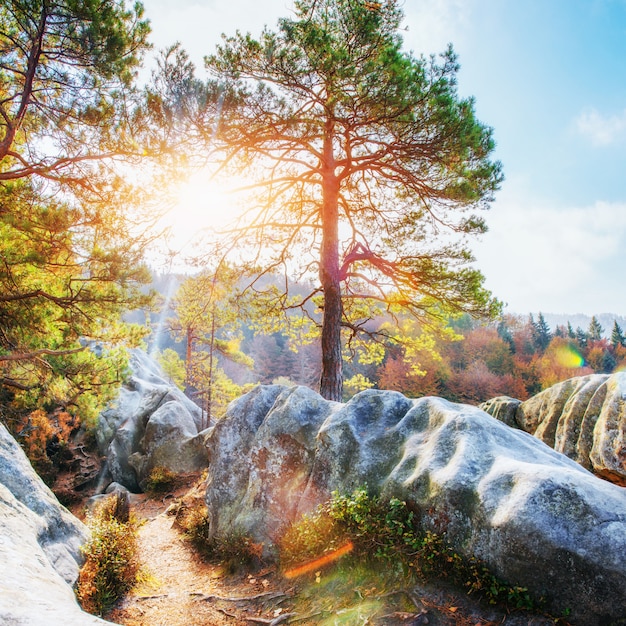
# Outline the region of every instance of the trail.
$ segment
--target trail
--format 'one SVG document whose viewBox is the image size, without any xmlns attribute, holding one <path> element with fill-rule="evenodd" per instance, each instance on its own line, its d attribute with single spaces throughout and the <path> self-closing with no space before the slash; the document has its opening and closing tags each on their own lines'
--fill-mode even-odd
<svg viewBox="0 0 626 626">
<path fill-rule="evenodd" d="M 303 590 L 293 587 L 273 569 L 238 574 L 226 573 L 218 566 L 205 563 L 185 541 L 174 525 L 175 518 L 166 513 L 168 501 L 152 500 L 143 494 L 131 498 L 131 508 L 141 523 L 138 535 L 139 555 L 144 573 L 143 582 L 130 592 L 104 619 L 125 626 L 232 626 L 262 624 L 273 626 L 295 622 L 298 626 L 359 626 L 367 624 L 381 626 L 554 626 L 555 621 L 544 616 L 521 613 L 510 614 L 480 605 L 466 595 L 440 586 L 415 587 L 413 597 L 416 608 L 406 613 L 392 599 L 399 599 L 398 593 L 384 594 L 387 611 L 377 615 L 332 608 L 332 598 L 326 610 L 306 614 L 292 612 L 296 595 Z M 568 622 L 558 621 L 565 626 Z"/>
<path fill-rule="evenodd" d="M 259 623 L 269 622 L 282 612 L 269 592 L 277 591 L 273 571 L 262 572 L 256 577 L 249 575 L 225 576 L 219 567 L 203 562 L 173 526 L 174 518 L 164 511 L 165 506 L 143 498 L 132 503 L 134 512 L 143 522 L 138 532 L 139 557 L 145 572 L 144 579 L 105 619 L 126 626 L 189 626 L 193 625 L 230 626 Z"/>
</svg>

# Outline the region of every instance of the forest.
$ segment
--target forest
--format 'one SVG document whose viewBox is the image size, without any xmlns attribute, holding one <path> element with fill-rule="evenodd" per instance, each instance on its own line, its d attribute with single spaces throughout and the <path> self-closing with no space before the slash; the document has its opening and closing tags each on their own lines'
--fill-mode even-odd
<svg viewBox="0 0 626 626">
<path fill-rule="evenodd" d="M 475 265 L 470 240 L 488 229 L 484 216 L 503 180 L 502 164 L 494 158 L 493 129 L 477 118 L 473 98 L 458 94 L 459 59 L 451 45 L 437 56 L 417 56 L 402 49 L 402 3 L 352 0 L 297 1 L 295 13 L 256 38 L 238 33 L 225 39 L 204 61 L 210 78 L 204 80 L 179 44 L 158 52 L 151 77 L 144 78 L 151 31 L 140 2 L 129 7 L 122 1 L 31 1 L 2 3 L 0 13 L 0 418 L 20 439 L 35 442 L 50 439 L 50 422 L 93 424 L 128 376 L 128 348 L 143 347 L 158 357 L 169 377 L 218 418 L 229 400 L 258 383 L 305 384 L 338 401 L 371 387 L 397 390 L 412 397 L 433 393 L 455 401 L 477 403 L 502 393 L 523 399 L 562 379 L 587 373 L 612 371 L 624 362 L 624 335 L 616 321 L 607 338 L 595 317 L 589 328 L 548 327 L 542 314 L 526 319 L 507 315 Z M 243 183 L 242 211 L 231 227 L 198 241 L 191 263 L 195 272 L 173 290 L 154 286 L 146 257 L 168 244 L 161 220 L 192 176 Z"/>
<path fill-rule="evenodd" d="M 413 398 L 430 395 L 476 405 L 502 394 L 524 400 L 561 381 L 576 376 L 618 371 L 626 365 L 626 337 L 616 318 L 606 330 L 595 315 L 584 329 L 567 321 L 550 329 L 543 313 L 524 315 L 506 314 L 491 322 L 477 320 L 467 315 L 451 318 L 435 332 L 426 332 L 406 317 L 402 322 L 403 338 L 388 336 L 386 341 L 381 340 L 391 322 L 383 317 L 370 320 L 370 350 L 344 351 L 344 400 L 367 388 L 395 390 Z M 295 329 L 283 328 L 274 332 L 259 330 L 259 322 L 253 319 L 255 310 L 239 306 L 238 315 L 232 315 L 236 302 L 243 303 L 234 281 L 227 292 L 212 288 L 212 296 L 202 292 L 203 276 L 192 277 L 158 276 L 154 284 L 161 291 L 172 283 L 180 285 L 168 306 L 168 313 L 151 323 L 152 333 L 146 340 L 150 351 L 161 364 L 170 380 L 193 395 L 212 416 L 219 418 L 230 401 L 255 384 L 301 384 L 316 390 L 320 374 L 320 342 L 314 335 L 308 335 L 300 325 Z"/>
</svg>

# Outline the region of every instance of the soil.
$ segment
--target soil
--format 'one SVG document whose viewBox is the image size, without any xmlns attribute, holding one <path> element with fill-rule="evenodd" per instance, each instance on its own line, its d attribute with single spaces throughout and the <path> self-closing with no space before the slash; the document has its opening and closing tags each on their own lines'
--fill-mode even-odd
<svg viewBox="0 0 626 626">
<path fill-rule="evenodd" d="M 185 494 L 185 488 L 164 498 L 154 499 L 144 495 L 132 495 L 130 506 L 141 523 L 139 531 L 139 549 L 143 571 L 142 582 L 105 617 L 108 621 L 127 626 L 228 626 L 262 624 L 343 625 L 369 624 L 373 625 L 490 626 L 505 624 L 509 626 L 553 626 L 555 621 L 544 616 L 519 612 L 508 614 L 480 604 L 463 593 L 440 586 L 422 586 L 382 593 L 373 589 L 353 589 L 359 598 L 355 608 L 333 608 L 333 598 L 329 598 L 323 611 L 308 612 L 306 600 L 302 601 L 303 596 L 313 596 L 325 585 L 314 586 L 321 581 L 318 573 L 310 574 L 308 580 L 287 580 L 273 567 L 230 573 L 219 566 L 203 561 L 179 532 L 174 516 L 168 513 L 167 508 Z M 332 576 L 332 571 L 324 571 L 321 577 Z"/>
</svg>

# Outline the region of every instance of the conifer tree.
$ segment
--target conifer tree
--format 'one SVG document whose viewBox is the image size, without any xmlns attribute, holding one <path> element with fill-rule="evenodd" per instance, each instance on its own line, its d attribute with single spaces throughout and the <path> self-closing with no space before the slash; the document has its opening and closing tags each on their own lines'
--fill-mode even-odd
<svg viewBox="0 0 626 626">
<path fill-rule="evenodd" d="M 445 319 L 451 314 L 496 315 L 500 306 L 483 287 L 483 276 L 469 264 L 473 259 L 464 238 L 486 231 L 484 220 L 476 212 L 487 207 L 502 178 L 500 164 L 489 159 L 494 147 L 491 130 L 475 117 L 473 100 L 459 97 L 456 87 L 457 58 L 451 47 L 438 58 L 418 58 L 402 50 L 400 2 L 368 3 L 357 0 L 296 0 L 294 16 L 280 19 L 277 31 L 264 30 L 259 39 L 241 34 L 226 38 L 215 54 L 206 58 L 206 66 L 221 88 L 219 124 L 213 119 L 204 134 L 224 150 L 226 164 L 249 175 L 257 173 L 258 204 L 246 215 L 238 232 L 239 244 L 250 251 L 258 250 L 253 263 L 263 259 L 264 271 L 295 273 L 310 280 L 314 289 L 299 300 L 302 307 L 315 298 L 321 309 L 322 372 L 319 392 L 328 399 L 342 399 L 342 343 L 366 330 L 373 306 L 393 314 L 403 308 L 422 320 Z M 297 303 L 284 298 L 291 311 Z"/>
<path fill-rule="evenodd" d="M 84 419 L 93 418 L 126 373 L 126 361 L 120 343 L 137 344 L 142 331 L 121 322 L 121 313 L 149 301 L 141 288 L 149 280 L 138 239 L 130 237 L 124 213 L 129 196 L 124 196 L 125 187 L 116 172 L 115 160 L 137 151 L 128 137 L 132 134 L 127 106 L 149 30 L 140 2 L 128 10 L 123 0 L 101 2 L 65 0 L 11 0 L 0 3 L 0 263 L 0 393 L 3 397 L 0 418 L 9 423 L 37 407 L 47 411 L 59 406 Z"/>
<path fill-rule="evenodd" d="M 615 349 L 619 346 L 626 346 L 626 338 L 623 333 L 622 329 L 615 319 L 611 335 L 611 344 Z"/>
<path fill-rule="evenodd" d="M 603 334 L 604 330 L 603 328 L 595 316 L 592 316 L 587 333 L 588 339 L 592 341 L 598 341 L 602 339 Z"/>
<path fill-rule="evenodd" d="M 529 318 L 531 329 L 533 343 L 534 347 L 538 352 L 543 353 L 550 343 L 552 336 L 549 326 L 545 320 L 543 314 L 539 311 L 538 319 L 536 323 L 531 313 Z"/>
<path fill-rule="evenodd" d="M 575 332 L 576 340 L 581 348 L 587 347 L 589 336 L 581 327 L 577 327 Z"/>
</svg>

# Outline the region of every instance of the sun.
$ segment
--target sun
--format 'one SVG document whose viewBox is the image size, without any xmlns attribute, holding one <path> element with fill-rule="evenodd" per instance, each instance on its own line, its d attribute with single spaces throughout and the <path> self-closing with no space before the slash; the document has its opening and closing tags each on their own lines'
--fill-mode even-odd
<svg viewBox="0 0 626 626">
<path fill-rule="evenodd" d="M 172 184 L 168 192 L 172 200 L 172 204 L 163 217 L 163 224 L 169 231 L 169 243 L 172 248 L 188 253 L 203 235 L 224 231 L 233 226 L 244 210 L 244 194 L 241 190 L 250 184 L 241 177 L 232 177 L 221 179 L 200 171 Z"/>
</svg>

